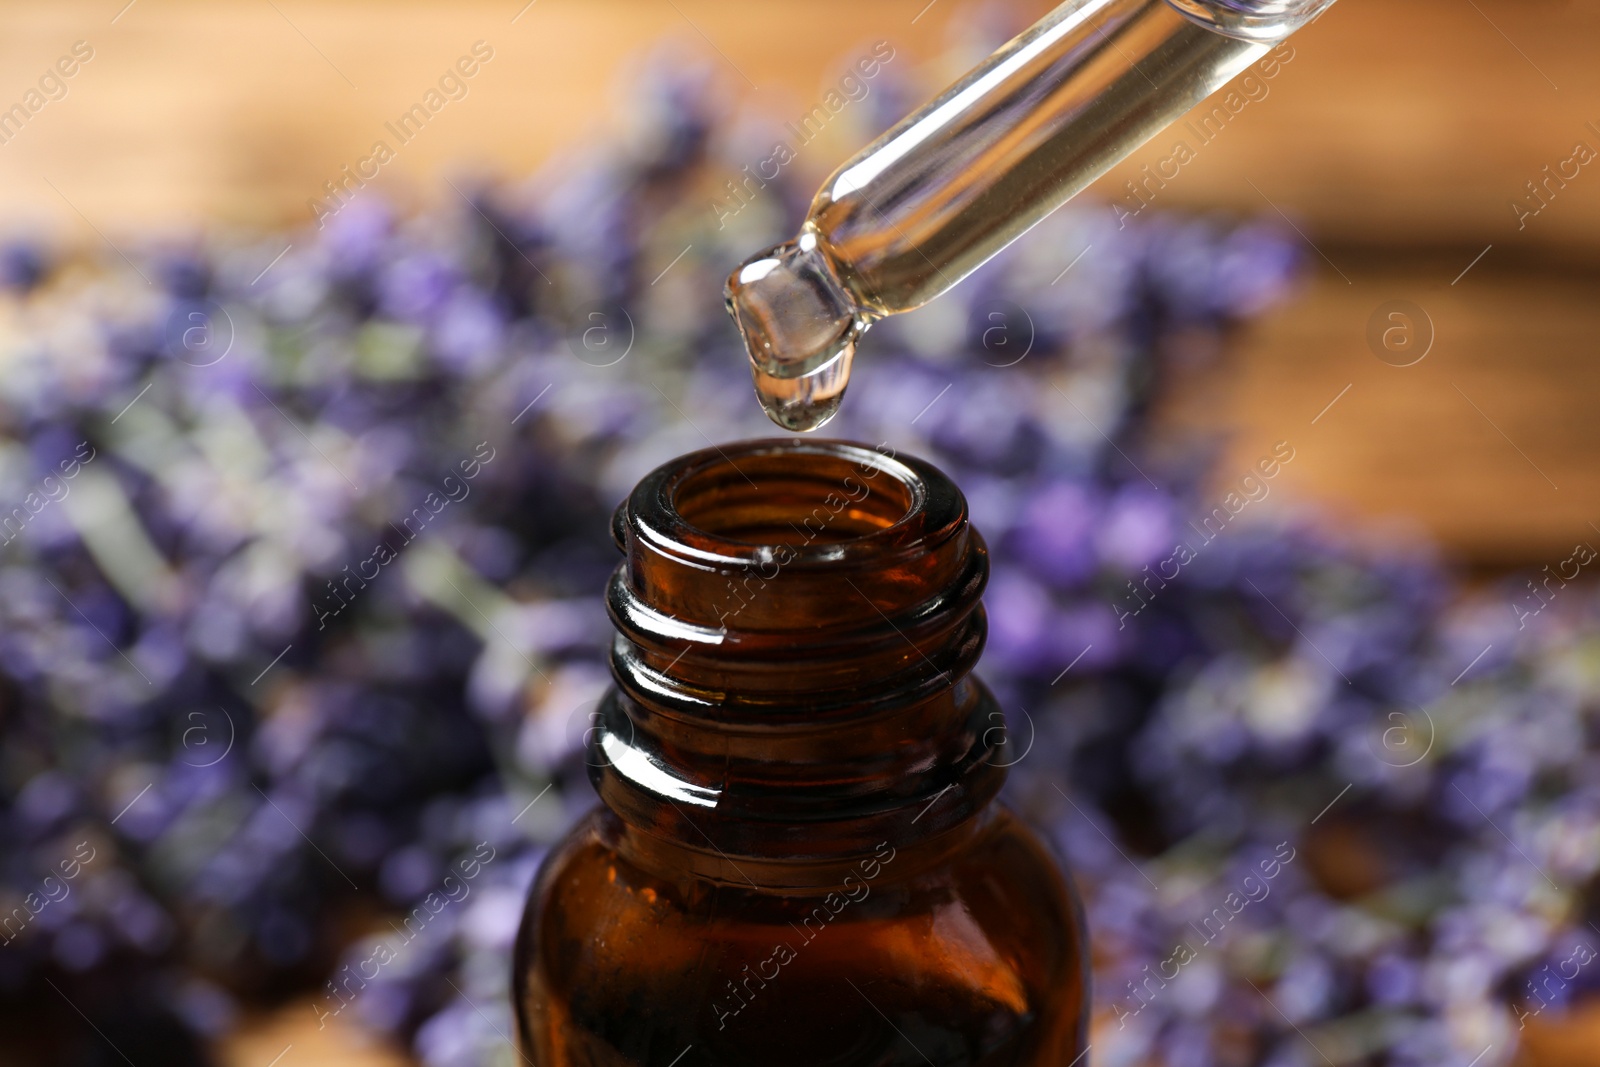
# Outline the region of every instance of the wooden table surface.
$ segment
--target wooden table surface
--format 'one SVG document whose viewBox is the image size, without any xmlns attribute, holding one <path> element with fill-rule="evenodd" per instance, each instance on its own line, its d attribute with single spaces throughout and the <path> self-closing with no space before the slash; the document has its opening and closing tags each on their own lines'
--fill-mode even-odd
<svg viewBox="0 0 1600 1067">
<path fill-rule="evenodd" d="M 351 163 L 476 40 L 494 49 L 464 100 L 452 103 L 383 171 L 380 187 L 432 201 L 452 195 L 439 178 L 477 165 L 501 175 L 523 175 L 557 150 L 615 129 L 616 77 L 664 38 L 701 53 L 723 80 L 728 99 L 790 117 L 815 102 L 826 77 L 865 43 L 886 39 L 904 68 L 944 54 L 950 39 L 964 41 L 971 60 L 976 0 L 763 0 L 449 0 L 273 0 L 57 0 L 0 8 L 0 98 L 15 99 L 78 39 L 95 54 L 18 137 L 0 147 L 0 193 L 11 221 L 37 219 L 84 227 L 46 178 L 111 236 L 199 222 L 274 223 L 308 218 L 304 203 L 344 164 Z M 1479 250 L 1492 241 L 1502 257 L 1524 259 L 1555 250 L 1592 261 L 1600 247 L 1600 173 L 1586 166 L 1521 233 L 1509 203 L 1583 139 L 1600 149 L 1600 71 L 1592 52 L 1600 33 L 1600 5 L 1588 0 L 1343 0 L 1293 41 L 1294 57 L 1216 141 L 1160 195 L 1165 204 L 1258 213 L 1281 207 L 1321 243 Z M 1170 154 L 1164 134 L 1100 188 L 1115 196 L 1139 167 Z M 1048 0 L 1015 0 L 999 6 L 1024 16 L 1049 9 Z M 800 161 L 826 171 L 837 158 Z M 946 57 L 942 73 L 955 74 L 960 61 Z"/>
<path fill-rule="evenodd" d="M 217 1050 L 222 1067 L 395 1067 L 410 1067 L 415 1062 L 386 1043 L 362 1031 L 347 1020 L 332 1018 L 326 1027 L 318 1027 L 313 1001 L 294 1001 L 272 1013 L 250 1019 Z"/>
<path fill-rule="evenodd" d="M 273 1014 L 253 1019 L 218 1051 L 222 1067 L 416 1067 L 415 1061 L 359 1032 L 350 1023 L 333 1020 L 324 1030 L 316 1026 L 310 1001 L 290 1003 Z M 1562 1020 L 1543 1017 L 1531 1018 L 1522 1036 L 1522 1050 L 1517 1067 L 1595 1067 L 1600 1064 L 1600 1008 L 1587 1007 Z M 519 1063 L 507 1048 L 505 1063 Z"/>
<path fill-rule="evenodd" d="M 1454 287 L 1448 283 L 1461 262 L 1424 257 L 1397 265 L 1349 256 L 1341 263 L 1350 285 L 1324 265 L 1298 300 L 1250 326 L 1222 373 L 1212 374 L 1174 403 L 1173 420 L 1205 431 L 1224 421 L 1233 428 L 1232 449 L 1218 472 L 1243 471 L 1276 441 L 1290 440 L 1299 454 L 1281 486 L 1285 498 L 1317 506 L 1331 523 L 1348 529 L 1421 528 L 1433 533 L 1459 562 L 1487 568 L 1537 567 L 1565 559 L 1578 541 L 1600 542 L 1600 421 L 1594 417 L 1600 390 L 1600 360 L 1594 359 L 1600 319 L 1594 274 L 1544 270 L 1510 271 L 1482 264 Z M 1403 299 L 1424 310 L 1434 333 L 1432 349 L 1414 366 L 1398 367 L 1377 359 L 1367 342 L 1368 323 L 1379 307 Z"/>
</svg>

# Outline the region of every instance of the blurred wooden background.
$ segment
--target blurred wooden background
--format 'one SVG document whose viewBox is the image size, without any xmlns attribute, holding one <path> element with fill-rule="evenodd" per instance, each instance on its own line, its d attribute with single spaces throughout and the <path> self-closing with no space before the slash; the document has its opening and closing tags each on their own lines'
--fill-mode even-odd
<svg viewBox="0 0 1600 1067">
<path fill-rule="evenodd" d="M 1302 299 L 1255 329 L 1227 373 L 1196 388 L 1176 416 L 1234 428 L 1241 465 L 1269 442 L 1289 438 L 1304 452 L 1289 492 L 1330 505 L 1339 516 L 1392 516 L 1430 528 L 1459 560 L 1492 567 L 1558 560 L 1600 522 L 1600 421 L 1589 416 L 1596 383 L 1594 282 L 1600 275 L 1600 165 L 1584 166 L 1522 230 L 1510 203 L 1583 142 L 1600 151 L 1600 3 L 1566 0 L 1344 0 L 1293 42 L 1295 56 L 1248 109 L 1162 192 L 1157 206 L 1289 218 L 1304 234 L 1314 276 Z M 463 0 L 380 4 L 374 0 L 60 0 L 49 5 L 8 4 L 0 16 L 0 97 L 10 103 L 80 39 L 95 55 L 0 153 L 1 223 L 120 242 L 207 225 L 252 228 L 307 222 L 307 202 L 477 40 L 488 42 L 495 56 L 376 180 L 384 194 L 410 205 L 455 195 L 442 178 L 525 175 L 563 149 L 616 130 L 617 76 L 663 38 L 701 50 L 725 74 L 729 93 L 781 116 L 799 112 L 853 47 L 888 39 L 908 68 L 947 55 L 951 41 L 973 41 L 976 0 L 765 0 Z M 1420 365 L 1400 369 L 1377 360 L 1366 343 L 1368 320 L 1383 302 L 1410 299 L 1431 318 L 1435 343 Z M 1106 198 L 1171 149 L 1164 136 L 1098 187 Z M 1020 0 L 1011 9 L 1031 16 L 1049 3 Z"/>
<path fill-rule="evenodd" d="M 1388 519 L 1429 529 L 1460 562 L 1492 568 L 1556 562 L 1579 540 L 1600 538 L 1600 362 L 1594 359 L 1600 316 L 1600 160 L 1546 194 L 1549 204 L 1522 229 L 1511 204 L 1584 143 L 1600 151 L 1600 3 L 1590 0 L 1344 0 L 1293 42 L 1295 57 L 1255 101 L 1162 192 L 1157 206 L 1290 220 L 1302 233 L 1312 273 L 1298 301 L 1252 328 L 1226 367 L 1185 388 L 1169 417 L 1232 431 L 1240 471 L 1274 441 L 1289 439 L 1301 454 L 1284 489 L 1330 509 L 1337 522 Z M 15 102 L 80 39 L 95 54 L 0 152 L 0 230 L 66 234 L 92 248 L 212 227 L 254 230 L 309 222 L 308 201 L 479 39 L 495 49 L 463 100 L 453 102 L 375 179 L 384 194 L 407 205 L 456 196 L 443 178 L 523 176 L 565 149 L 616 130 L 616 78 L 662 38 L 698 49 L 723 71 L 729 93 L 786 118 L 809 104 L 840 60 L 877 38 L 891 41 L 905 66 L 937 63 L 953 42 L 974 39 L 975 0 L 532 0 L 133 0 L 56 0 L 0 8 L 0 108 Z M 294 1064 L 385 1062 L 305 1029 L 295 1014 L 254 1027 L 234 1043 L 231 1062 L 263 1065 L 294 1043 Z M 1431 321 L 1432 345 L 1422 362 L 1403 368 L 1378 360 L 1366 340 L 1373 313 L 1394 299 L 1417 304 Z M 1541 1064 L 1600 1063 L 1595 1041 L 1543 1036 Z M 1098 188 L 1106 199 L 1172 147 L 1165 134 Z M 1012 10 L 1041 14 L 1048 2 L 1017 0 Z"/>
</svg>

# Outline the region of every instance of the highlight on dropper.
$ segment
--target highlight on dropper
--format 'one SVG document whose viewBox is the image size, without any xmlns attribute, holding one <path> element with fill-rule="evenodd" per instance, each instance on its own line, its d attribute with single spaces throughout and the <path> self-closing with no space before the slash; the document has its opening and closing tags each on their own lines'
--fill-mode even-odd
<svg viewBox="0 0 1600 1067">
<path fill-rule="evenodd" d="M 836 414 L 847 388 L 857 340 L 872 320 L 859 308 L 836 274 L 814 232 L 807 230 L 794 240 L 780 244 L 748 260 L 732 273 L 725 289 L 726 304 L 742 336 L 750 362 L 755 390 L 768 416 L 778 425 L 798 433 L 818 429 Z"/>
</svg>

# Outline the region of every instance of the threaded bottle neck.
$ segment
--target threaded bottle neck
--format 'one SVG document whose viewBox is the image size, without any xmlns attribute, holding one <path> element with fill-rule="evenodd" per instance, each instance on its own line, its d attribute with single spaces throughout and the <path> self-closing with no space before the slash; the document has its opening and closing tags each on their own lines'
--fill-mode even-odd
<svg viewBox="0 0 1600 1067">
<path fill-rule="evenodd" d="M 979 597 L 987 578 L 987 549 L 967 520 L 965 500 L 946 476 L 922 461 L 843 442 L 790 439 L 742 443 L 685 456 L 647 475 L 616 514 L 613 531 L 626 559 L 610 583 L 608 603 L 617 632 L 611 663 L 617 686 L 603 707 L 592 775 L 603 799 L 630 827 L 716 854 L 799 861 L 870 851 L 886 839 L 900 844 L 953 831 L 993 799 L 1005 773 L 989 759 L 1002 721 L 992 699 L 970 673 L 982 649 L 986 626 Z"/>
</svg>

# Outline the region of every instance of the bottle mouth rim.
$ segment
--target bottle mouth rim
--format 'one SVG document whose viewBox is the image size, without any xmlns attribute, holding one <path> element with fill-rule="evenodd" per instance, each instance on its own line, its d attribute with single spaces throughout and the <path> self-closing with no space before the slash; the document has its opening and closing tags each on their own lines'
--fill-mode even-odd
<svg viewBox="0 0 1600 1067">
<path fill-rule="evenodd" d="M 966 501 L 957 487 L 942 471 L 919 459 L 899 456 L 886 445 L 875 447 L 839 440 L 774 437 L 715 446 L 674 459 L 644 477 L 614 517 L 614 536 L 625 553 L 629 538 L 638 538 L 655 550 L 680 559 L 711 566 L 827 566 L 883 560 L 911 552 L 926 552 L 960 529 L 966 522 Z"/>
</svg>

